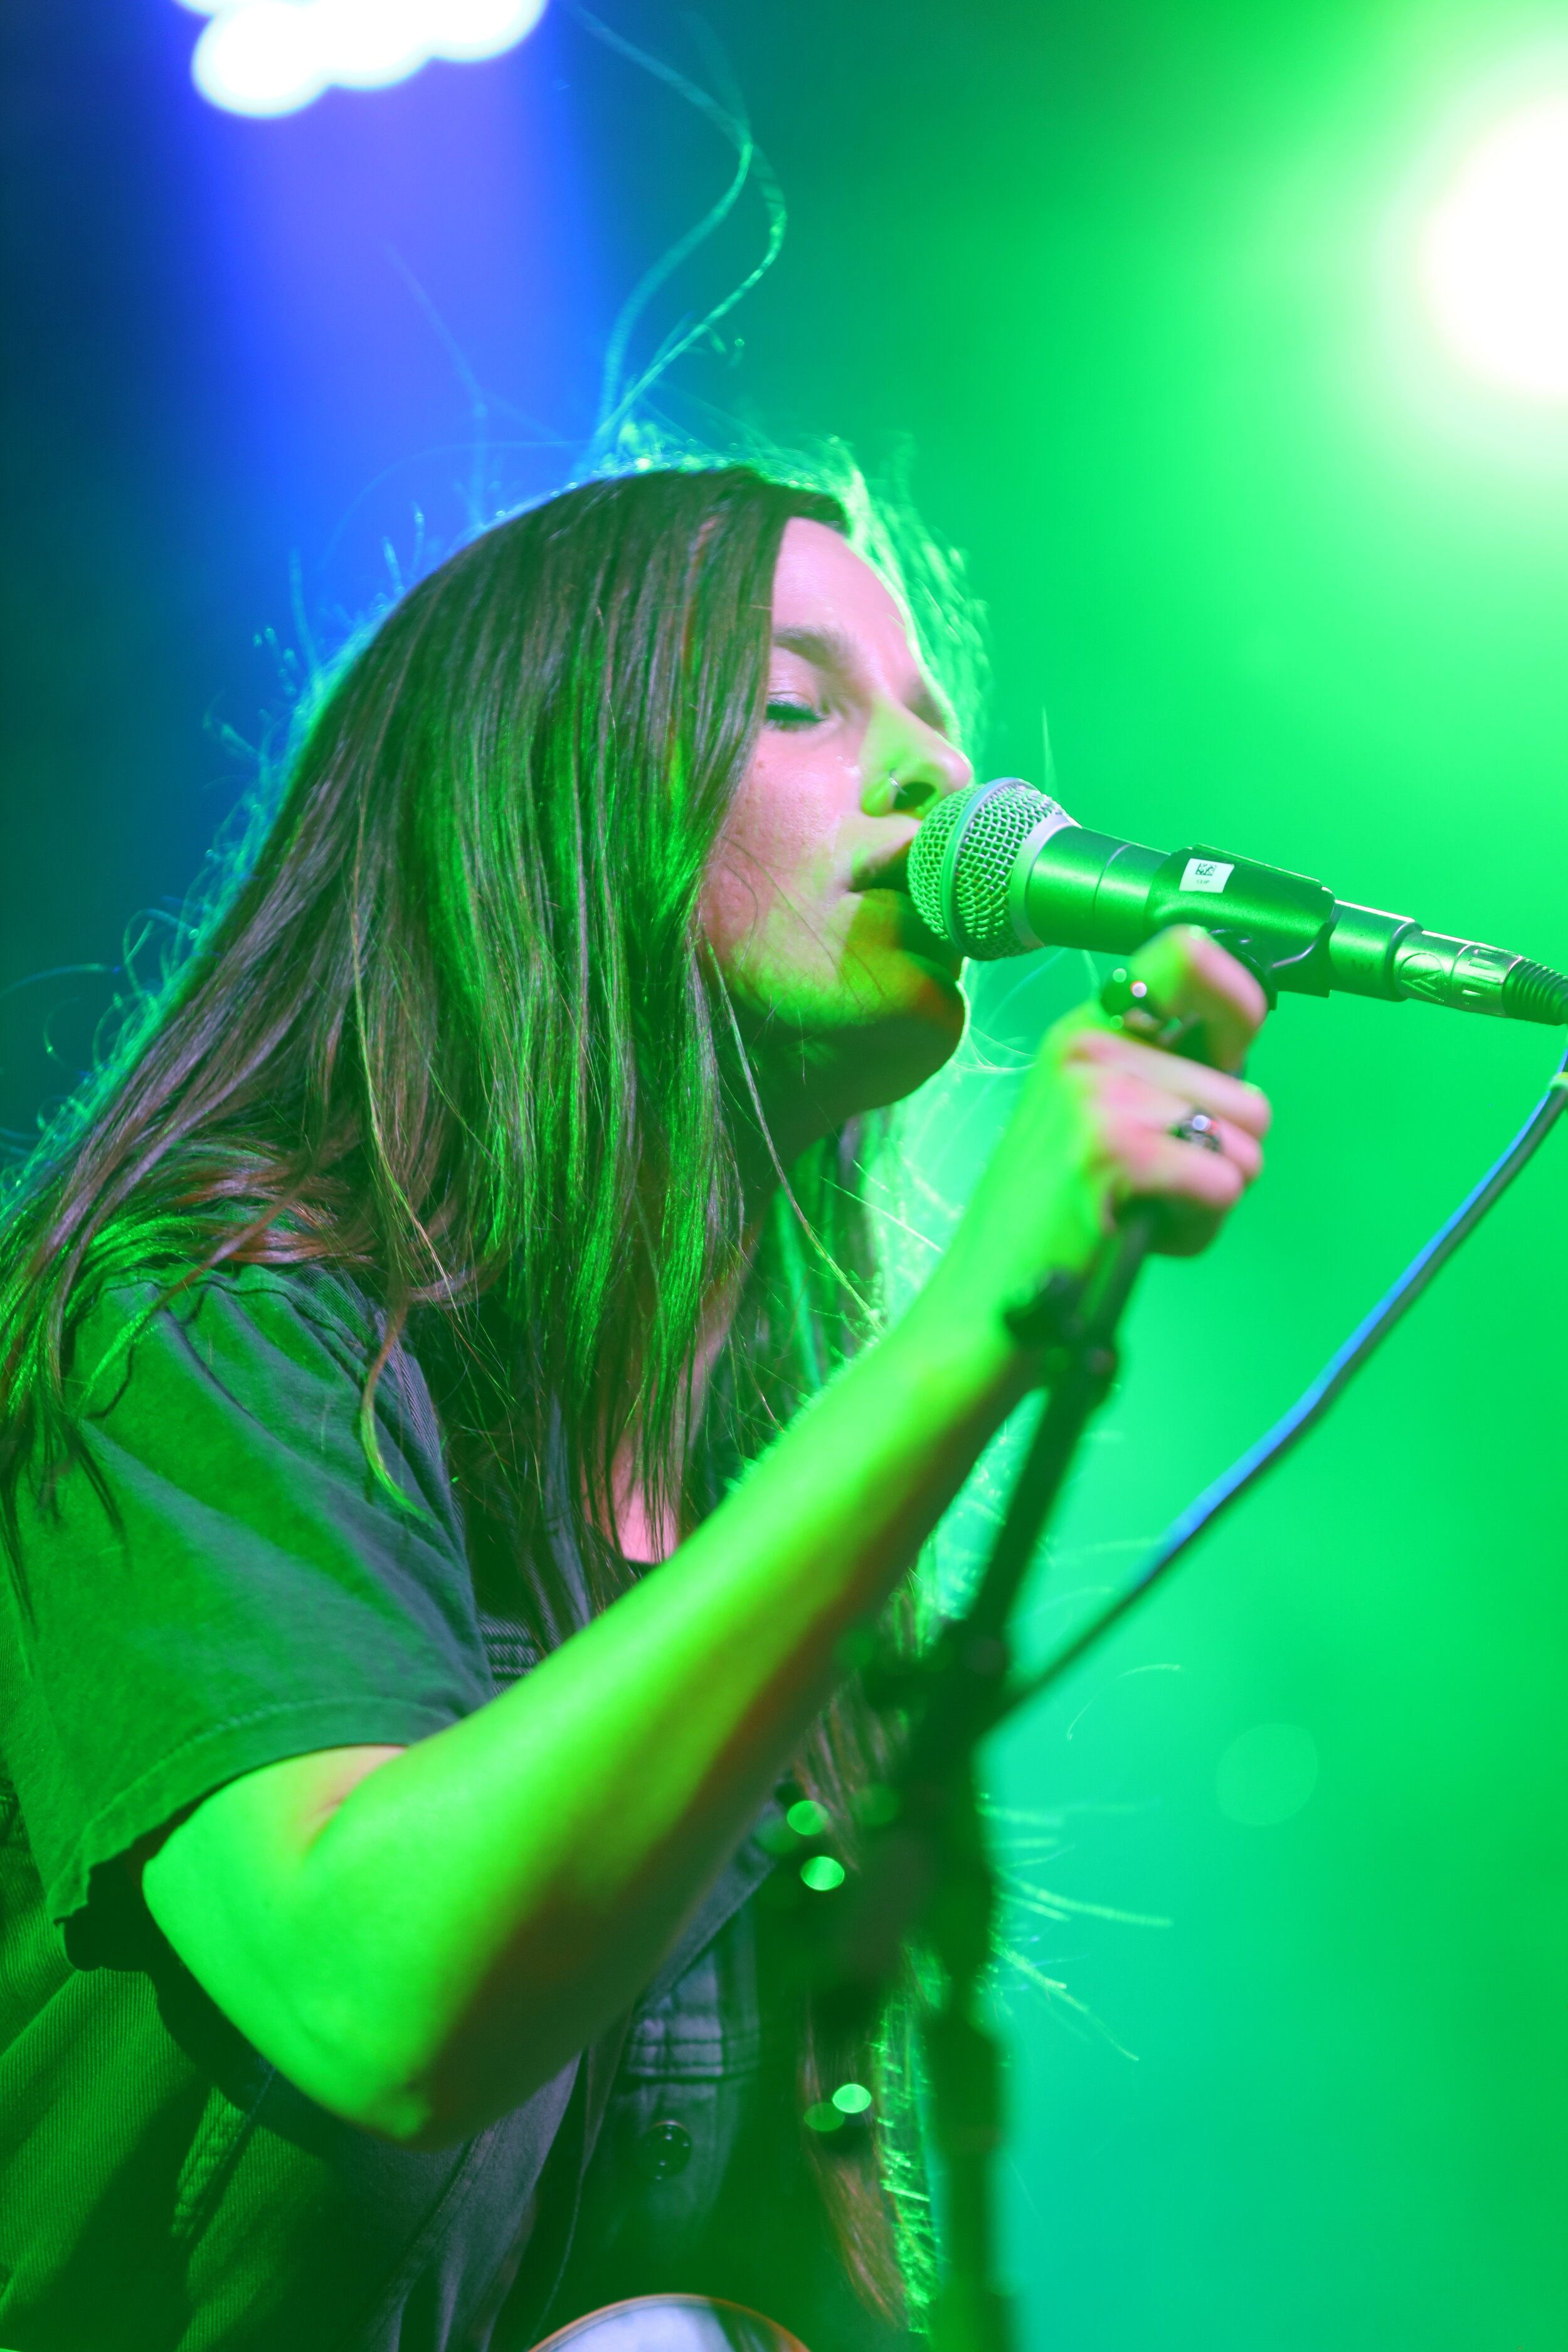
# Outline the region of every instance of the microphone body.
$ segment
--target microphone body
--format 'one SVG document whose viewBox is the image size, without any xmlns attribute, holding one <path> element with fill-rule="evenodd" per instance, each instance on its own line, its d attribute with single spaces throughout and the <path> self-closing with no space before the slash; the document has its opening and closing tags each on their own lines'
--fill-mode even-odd
<svg viewBox="0 0 1568 2352">
<path fill-rule="evenodd" d="M 1018 779 L 1004 778 L 944 801 L 923 823 L 909 855 L 909 890 L 925 924 L 972 959 L 993 960 L 1046 946 L 1073 946 L 1124 955 L 1172 923 L 1200 924 L 1258 975 L 1271 1005 L 1281 990 L 1322 996 L 1337 990 L 1394 1002 L 1412 997 L 1456 1009 L 1555 1025 L 1568 1023 L 1568 977 L 1483 942 L 1426 930 L 1411 918 L 1337 899 L 1315 879 L 1199 844 L 1168 854 L 1081 827 L 1052 799 Z"/>
</svg>

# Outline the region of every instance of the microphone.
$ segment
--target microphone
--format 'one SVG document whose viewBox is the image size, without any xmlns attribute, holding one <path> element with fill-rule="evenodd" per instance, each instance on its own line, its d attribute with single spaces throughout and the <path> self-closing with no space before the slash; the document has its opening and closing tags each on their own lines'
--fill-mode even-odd
<svg viewBox="0 0 1568 2352">
<path fill-rule="evenodd" d="M 1336 990 L 1394 1002 L 1412 997 L 1456 1009 L 1552 1025 L 1568 1024 L 1568 976 L 1482 942 L 1426 930 L 1410 918 L 1342 901 L 1314 879 L 1201 845 L 1165 853 L 1081 827 L 1056 801 L 1019 778 L 1001 778 L 944 799 L 922 822 L 909 854 L 908 888 L 922 921 L 971 960 L 992 961 L 1050 945 L 1126 954 L 1172 923 L 1201 925 L 1258 976 L 1272 1008 L 1279 990 L 1324 996 Z"/>
</svg>

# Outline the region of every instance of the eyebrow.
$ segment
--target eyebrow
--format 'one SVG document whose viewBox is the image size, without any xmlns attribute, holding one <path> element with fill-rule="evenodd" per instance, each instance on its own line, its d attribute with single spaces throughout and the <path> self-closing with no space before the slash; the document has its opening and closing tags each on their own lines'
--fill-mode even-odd
<svg viewBox="0 0 1568 2352">
<path fill-rule="evenodd" d="M 773 644 L 847 681 L 853 678 L 858 667 L 856 648 L 847 635 L 835 626 L 821 628 L 787 627 L 774 631 Z M 952 718 L 943 704 L 924 677 L 919 677 L 905 696 L 906 705 L 915 715 L 944 735 L 952 732 Z"/>
</svg>

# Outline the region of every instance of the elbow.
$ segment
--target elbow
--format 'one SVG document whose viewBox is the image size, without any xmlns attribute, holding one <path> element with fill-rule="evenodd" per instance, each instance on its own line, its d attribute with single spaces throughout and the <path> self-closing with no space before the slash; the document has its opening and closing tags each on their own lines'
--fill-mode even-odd
<svg viewBox="0 0 1568 2352">
<path fill-rule="evenodd" d="M 431 2152 L 459 2144 L 473 2128 L 442 2088 L 446 2069 L 424 2035 L 393 2030 L 388 2019 L 373 2013 L 363 1999 L 346 1998 L 341 1986 L 323 1988 L 319 1983 L 305 1990 L 294 1986 L 291 2000 L 275 2004 L 264 2019 L 235 2020 L 249 2031 L 262 2055 L 311 2104 L 359 2132 L 410 2152 Z"/>
<path fill-rule="evenodd" d="M 436 2152 L 459 2145 L 472 2134 L 464 2118 L 447 2110 L 420 2084 L 393 2079 L 380 2080 L 362 2078 L 354 2082 L 325 2083 L 313 2091 L 300 2084 L 318 2104 L 363 2134 L 408 2152 Z"/>
<path fill-rule="evenodd" d="M 395 2081 L 362 2088 L 347 2100 L 318 2100 L 360 2132 L 409 2153 L 437 2153 L 461 2146 L 496 2121 L 499 2116 L 525 2102 L 540 2085 L 524 2083 L 515 2092 L 497 2095 L 500 2086 L 493 2085 L 489 2098 L 465 2097 L 434 2089 L 426 2084 Z"/>
<path fill-rule="evenodd" d="M 493 2117 L 476 2118 L 431 2090 L 426 2082 L 366 2063 L 363 2051 L 352 2058 L 316 2046 L 308 2058 L 296 2052 L 278 2060 L 279 2069 L 302 2095 L 359 2133 L 410 2152 L 437 2152 L 459 2145 Z"/>
<path fill-rule="evenodd" d="M 495 2119 L 493 2113 L 457 2095 L 439 2063 L 400 2064 L 392 2053 L 380 2053 L 357 2036 L 346 2047 L 316 2041 L 306 2063 L 279 2067 L 311 2101 L 363 2134 L 409 2152 L 434 2153 L 458 2146 Z"/>
<path fill-rule="evenodd" d="M 532 2095 L 556 2070 L 529 2065 L 527 2051 L 513 2048 L 501 2064 L 493 2047 L 476 2053 L 448 2045 L 433 2049 L 423 2036 L 381 2036 L 363 2030 L 311 2036 L 309 2063 L 297 2068 L 279 2066 L 312 2101 L 363 2134 L 411 2153 L 437 2153 L 460 2145 Z"/>
<path fill-rule="evenodd" d="M 437 2153 L 461 2145 L 483 2126 L 461 2116 L 447 2113 L 413 2093 L 391 2094 L 344 2116 L 344 2119 L 365 2135 L 410 2153 Z"/>
</svg>

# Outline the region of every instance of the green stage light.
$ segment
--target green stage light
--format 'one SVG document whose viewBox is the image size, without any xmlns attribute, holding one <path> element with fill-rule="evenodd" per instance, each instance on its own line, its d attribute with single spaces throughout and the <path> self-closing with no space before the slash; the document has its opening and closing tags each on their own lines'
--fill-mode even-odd
<svg viewBox="0 0 1568 2352">
<path fill-rule="evenodd" d="M 1538 394 L 1568 396 L 1568 95 L 1533 104 L 1499 125 L 1477 147 L 1427 226 L 1422 257 L 1425 284 L 1437 317 L 1452 343 L 1482 373 Z"/>
</svg>

